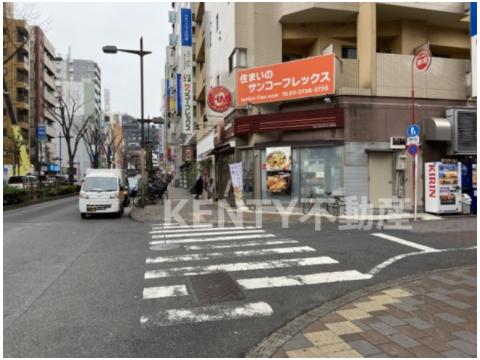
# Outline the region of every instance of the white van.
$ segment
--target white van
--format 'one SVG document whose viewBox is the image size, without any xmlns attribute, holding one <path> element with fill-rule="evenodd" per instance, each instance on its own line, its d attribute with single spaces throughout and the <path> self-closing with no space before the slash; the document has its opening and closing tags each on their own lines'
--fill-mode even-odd
<svg viewBox="0 0 480 360">
<path fill-rule="evenodd" d="M 87 214 L 106 213 L 114 213 L 120 216 L 124 210 L 126 189 L 122 177 L 122 171 L 117 169 L 88 169 L 81 188 L 79 196 L 79 208 L 82 218 L 86 218 Z"/>
</svg>

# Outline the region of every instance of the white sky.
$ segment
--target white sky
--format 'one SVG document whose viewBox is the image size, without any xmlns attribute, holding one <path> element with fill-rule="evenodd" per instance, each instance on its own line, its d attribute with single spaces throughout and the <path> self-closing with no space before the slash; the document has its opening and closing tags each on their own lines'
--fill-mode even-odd
<svg viewBox="0 0 480 360">
<path fill-rule="evenodd" d="M 102 45 L 115 45 L 119 48 L 130 49 L 139 49 L 139 37 L 144 36 L 144 49 L 153 53 L 144 57 L 145 101 L 145 116 L 161 116 L 162 101 L 161 86 L 164 75 L 165 51 L 171 26 L 168 22 L 168 12 L 171 8 L 169 3 L 57 3 L 27 4 L 34 7 L 36 19 L 59 54 L 66 55 L 70 46 L 73 59 L 95 60 L 100 66 L 102 78 L 102 103 L 103 101 L 103 88 L 110 88 L 111 112 L 125 112 L 135 117 L 140 117 L 140 61 L 137 55 L 124 53 L 106 54 L 102 53 Z"/>
</svg>

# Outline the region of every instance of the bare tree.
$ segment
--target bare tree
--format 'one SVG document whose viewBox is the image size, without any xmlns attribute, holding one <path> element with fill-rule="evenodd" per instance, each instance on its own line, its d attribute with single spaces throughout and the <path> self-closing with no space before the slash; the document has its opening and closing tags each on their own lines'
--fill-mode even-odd
<svg viewBox="0 0 480 360">
<path fill-rule="evenodd" d="M 81 139 L 83 138 L 89 124 L 92 119 L 92 115 L 87 117 L 78 115 L 79 110 L 83 108 L 84 104 L 79 102 L 75 97 L 70 94 L 66 96 L 59 94 L 58 99 L 58 107 L 53 108 L 45 107 L 45 110 L 51 114 L 55 121 L 59 125 L 64 137 L 67 146 L 69 183 L 73 185 L 74 177 L 74 161 Z"/>
<path fill-rule="evenodd" d="M 103 146 L 104 136 L 101 131 L 100 126 L 98 119 L 93 119 L 86 127 L 84 133 L 82 134 L 82 138 L 86 147 L 88 156 L 89 156 L 92 169 L 93 168 L 99 168 L 99 164 L 100 154 Z"/>
<path fill-rule="evenodd" d="M 106 155 L 107 167 L 110 169 L 117 153 L 121 146 L 121 135 L 119 134 L 115 135 L 114 129 L 110 125 L 106 132 L 103 143 L 103 150 Z"/>
</svg>

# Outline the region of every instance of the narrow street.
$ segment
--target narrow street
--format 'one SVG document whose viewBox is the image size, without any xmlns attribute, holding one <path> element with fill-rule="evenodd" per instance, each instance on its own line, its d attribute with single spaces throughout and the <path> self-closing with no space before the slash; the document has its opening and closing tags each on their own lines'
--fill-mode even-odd
<svg viewBox="0 0 480 360">
<path fill-rule="evenodd" d="M 315 232 L 312 224 L 297 224 L 283 230 L 276 224 L 265 223 L 263 228 L 219 228 L 210 224 L 180 226 L 176 224 L 140 223 L 128 218 L 128 210 L 122 218 L 100 217 L 84 220 L 80 218 L 75 197 L 10 211 L 4 213 L 4 357 L 241 357 L 276 330 L 303 313 L 353 291 L 390 280 L 423 273 L 432 270 L 476 263 L 475 232 L 471 230 L 471 218 L 452 219 L 417 223 L 411 231 L 341 231 L 333 224 L 326 224 L 320 232 Z M 463 223 L 465 232 L 451 225 Z M 451 232 L 440 230 L 449 227 Z"/>
</svg>

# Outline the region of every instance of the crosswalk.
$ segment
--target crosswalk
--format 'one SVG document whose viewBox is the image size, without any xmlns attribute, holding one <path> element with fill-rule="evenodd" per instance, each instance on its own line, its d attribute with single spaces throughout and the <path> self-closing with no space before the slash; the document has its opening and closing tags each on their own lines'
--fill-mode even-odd
<svg viewBox="0 0 480 360">
<path fill-rule="evenodd" d="M 274 311 L 268 301 L 268 292 L 263 301 L 258 301 L 258 295 L 255 301 L 249 301 L 249 291 L 272 288 L 308 286 L 339 282 L 371 279 L 372 275 L 362 273 L 356 270 L 350 270 L 323 272 L 315 272 L 318 266 L 322 266 L 339 264 L 338 260 L 318 253 L 317 249 L 307 246 L 292 238 L 280 237 L 263 229 L 252 226 L 230 227 L 215 227 L 209 224 L 183 225 L 172 223 L 154 224 L 149 232 L 151 251 L 145 259 L 146 268 L 144 278 L 143 301 L 154 302 L 154 311 L 141 315 L 140 324 L 147 326 L 168 326 L 191 323 L 249 318 L 256 318 L 272 316 Z M 238 288 L 242 296 L 231 301 L 219 301 L 207 304 L 199 302 L 191 281 L 202 276 L 210 276 L 221 273 L 228 274 L 231 278 L 233 286 Z M 158 245 L 171 244 L 180 246 L 174 251 L 158 251 Z M 183 303 L 181 299 L 191 299 Z"/>
</svg>

